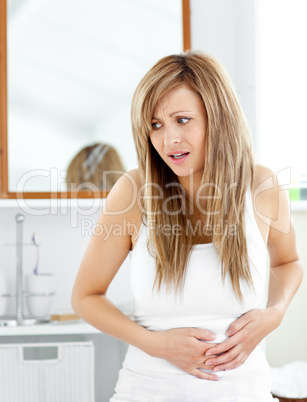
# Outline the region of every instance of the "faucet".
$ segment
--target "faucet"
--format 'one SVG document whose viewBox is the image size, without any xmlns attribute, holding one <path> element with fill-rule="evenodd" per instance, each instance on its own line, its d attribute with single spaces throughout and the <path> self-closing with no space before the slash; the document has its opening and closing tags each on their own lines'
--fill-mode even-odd
<svg viewBox="0 0 307 402">
<path fill-rule="evenodd" d="M 23 214 L 16 214 L 15 218 L 17 225 L 16 253 L 16 258 L 17 262 L 16 267 L 16 317 L 5 319 L 0 321 L 0 326 L 7 326 L 11 327 L 31 325 L 50 322 L 47 320 L 43 320 L 32 318 L 24 318 L 23 303 L 23 276 L 22 257 L 23 235 L 22 230 L 23 222 L 25 218 Z"/>
<path fill-rule="evenodd" d="M 16 250 L 17 254 L 16 255 L 17 259 L 16 272 L 16 319 L 18 323 L 23 320 L 23 279 L 22 258 L 22 246 L 23 242 L 22 229 L 22 225 L 25 218 L 23 214 L 17 214 L 15 218 L 17 223 L 17 233 Z"/>
<path fill-rule="evenodd" d="M 32 319 L 24 319 L 23 302 L 23 275 L 22 256 L 23 236 L 22 225 L 23 227 L 23 222 L 25 218 L 23 214 L 16 214 L 15 218 L 17 225 L 16 251 L 16 261 L 17 259 L 16 268 L 16 318 L 7 323 L 8 326 L 31 325 L 36 324 L 38 320 Z"/>
</svg>

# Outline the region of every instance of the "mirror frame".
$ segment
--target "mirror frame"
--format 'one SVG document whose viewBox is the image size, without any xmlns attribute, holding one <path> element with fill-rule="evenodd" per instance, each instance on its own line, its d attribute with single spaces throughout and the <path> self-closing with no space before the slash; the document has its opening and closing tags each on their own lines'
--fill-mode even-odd
<svg viewBox="0 0 307 402">
<path fill-rule="evenodd" d="M 8 186 L 8 141 L 7 118 L 7 46 L 7 0 L 0 0 L 0 161 L 1 199 L 55 199 L 78 198 L 104 198 L 108 195 L 109 191 L 98 191 L 94 193 L 93 191 L 63 192 L 10 192 Z M 182 0 L 182 15 L 183 37 L 183 51 L 191 49 L 190 18 L 190 0 Z"/>
</svg>

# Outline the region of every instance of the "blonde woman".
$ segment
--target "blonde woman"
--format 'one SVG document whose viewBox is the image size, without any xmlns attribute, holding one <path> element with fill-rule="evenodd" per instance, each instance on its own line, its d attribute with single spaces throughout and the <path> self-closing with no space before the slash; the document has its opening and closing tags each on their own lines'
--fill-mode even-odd
<svg viewBox="0 0 307 402">
<path fill-rule="evenodd" d="M 302 279 L 302 268 L 297 252 L 286 192 L 281 190 L 271 170 L 254 163 L 249 130 L 233 87 L 223 67 L 213 57 L 197 52 L 189 52 L 163 58 L 145 75 L 136 90 L 132 103 L 132 127 L 140 168 L 123 175 L 109 193 L 98 223 L 109 228 L 111 233 L 107 239 L 93 235 L 76 278 L 72 298 L 73 307 L 81 317 L 100 330 L 130 344 L 117 384 L 112 401 L 243 401 L 271 401 L 270 386 L 270 370 L 259 344 L 262 339 L 279 325 Z M 107 289 L 129 252 L 131 259 L 131 283 L 135 301 L 135 320 L 129 319 L 107 299 Z M 267 306 L 262 306 L 265 282 L 267 249 L 270 257 L 270 282 Z M 265 184 L 266 188 L 255 198 L 257 190 Z"/>
</svg>

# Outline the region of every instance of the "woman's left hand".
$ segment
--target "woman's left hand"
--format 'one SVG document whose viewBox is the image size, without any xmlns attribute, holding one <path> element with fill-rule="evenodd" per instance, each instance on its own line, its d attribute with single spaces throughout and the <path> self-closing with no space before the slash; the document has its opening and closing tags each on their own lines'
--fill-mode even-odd
<svg viewBox="0 0 307 402">
<path fill-rule="evenodd" d="M 211 355 L 220 355 L 211 359 L 207 360 L 206 364 L 212 366 L 212 370 L 217 371 L 228 370 L 236 368 L 243 364 L 250 354 L 266 335 L 267 335 L 280 324 L 281 319 L 274 308 L 267 308 L 263 309 L 254 309 L 249 311 L 241 316 L 231 324 L 226 333 L 229 337 L 228 339 L 213 347 L 206 352 L 206 356 Z"/>
</svg>

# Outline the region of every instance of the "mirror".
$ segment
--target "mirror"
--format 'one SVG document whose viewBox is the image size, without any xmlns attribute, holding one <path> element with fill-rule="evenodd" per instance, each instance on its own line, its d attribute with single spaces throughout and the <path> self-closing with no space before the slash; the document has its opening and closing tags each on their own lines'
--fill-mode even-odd
<svg viewBox="0 0 307 402">
<path fill-rule="evenodd" d="M 139 81 L 154 63 L 163 56 L 190 48 L 189 0 L 68 0 L 0 0 L 1 78 L 1 198 L 81 198 L 94 197 L 91 188 L 68 186 L 67 170 L 74 157 L 85 147 L 93 146 L 94 155 L 87 152 L 82 167 L 94 158 L 96 162 L 113 149 L 122 161 L 125 171 L 138 166 L 131 132 L 130 107 L 132 96 Z M 100 198 L 106 196 L 109 189 L 107 185 L 99 193 Z"/>
</svg>

